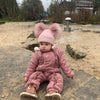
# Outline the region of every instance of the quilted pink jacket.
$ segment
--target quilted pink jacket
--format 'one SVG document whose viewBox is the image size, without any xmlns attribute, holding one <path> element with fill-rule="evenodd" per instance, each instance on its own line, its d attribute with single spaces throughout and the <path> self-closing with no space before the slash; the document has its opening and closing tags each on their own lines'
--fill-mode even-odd
<svg viewBox="0 0 100 100">
<path fill-rule="evenodd" d="M 49 73 L 54 73 L 58 72 L 56 73 L 61 73 L 59 69 L 60 67 L 64 73 L 67 77 L 71 77 L 75 74 L 74 73 L 70 68 L 67 63 L 64 56 L 63 51 L 56 47 L 54 47 L 51 51 L 47 52 L 44 53 L 39 50 L 36 50 L 31 59 L 30 65 L 29 66 L 25 74 L 25 77 L 29 77 L 30 75 L 36 71 L 40 71 L 45 72 L 45 71 Z"/>
</svg>

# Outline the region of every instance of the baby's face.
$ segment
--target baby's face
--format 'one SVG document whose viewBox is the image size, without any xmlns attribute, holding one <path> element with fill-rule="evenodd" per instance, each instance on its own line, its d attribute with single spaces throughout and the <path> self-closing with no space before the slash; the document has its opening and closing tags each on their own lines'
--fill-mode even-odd
<svg viewBox="0 0 100 100">
<path fill-rule="evenodd" d="M 52 45 L 50 43 L 46 42 L 41 42 L 39 43 L 40 45 L 40 50 L 44 52 L 47 52 L 51 50 Z"/>
</svg>

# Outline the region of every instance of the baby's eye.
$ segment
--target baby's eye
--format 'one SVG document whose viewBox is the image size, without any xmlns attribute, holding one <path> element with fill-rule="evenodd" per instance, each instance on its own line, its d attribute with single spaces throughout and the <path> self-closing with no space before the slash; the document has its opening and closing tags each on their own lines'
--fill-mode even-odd
<svg viewBox="0 0 100 100">
<path fill-rule="evenodd" d="M 40 43 L 40 45 L 43 45 L 43 43 Z"/>
<path fill-rule="evenodd" d="M 47 43 L 44 45 L 48 46 L 48 43 Z"/>
<path fill-rule="evenodd" d="M 47 46 L 48 46 L 48 44 L 44 44 Z"/>
</svg>

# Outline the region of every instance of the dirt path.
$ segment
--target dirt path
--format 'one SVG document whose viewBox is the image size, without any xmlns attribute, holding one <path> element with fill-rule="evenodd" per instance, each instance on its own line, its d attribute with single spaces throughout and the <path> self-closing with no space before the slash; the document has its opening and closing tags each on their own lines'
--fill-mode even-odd
<svg viewBox="0 0 100 100">
<path fill-rule="evenodd" d="M 71 25 L 72 32 L 65 32 L 63 31 L 62 35 L 57 39 L 55 45 L 56 45 L 65 51 L 67 43 L 68 44 L 70 44 L 74 49 L 79 50 L 86 53 L 87 54 L 86 58 L 78 60 L 76 60 L 69 56 L 69 55 L 66 51 L 65 55 L 68 63 L 72 68 L 73 69 L 78 71 L 83 70 L 88 73 L 95 76 L 98 79 L 100 79 L 100 33 L 96 33 L 93 31 L 100 31 L 100 30 L 99 26 L 87 25 Z M 23 48 L 22 47 L 26 45 L 24 44 L 29 44 L 33 42 L 38 40 L 31 39 L 27 39 L 28 36 L 33 32 L 34 24 L 33 22 L 11 22 L 13 23 L 8 23 L 0 25 L 0 48 L 6 48 L 10 46 L 17 47 Z M 65 26 L 63 25 L 61 25 L 62 29 L 63 30 Z"/>
<path fill-rule="evenodd" d="M 72 80 L 64 76 L 64 88 L 62 92 L 62 94 L 63 100 L 100 100 L 100 92 L 99 94 L 100 86 L 100 35 L 99 30 L 100 32 L 99 26 L 85 25 L 71 25 L 72 32 L 63 32 L 61 36 L 56 40 L 55 45 L 64 50 L 65 55 L 67 62 L 75 72 L 75 80 Z M 23 80 L 24 78 L 24 74 L 27 68 L 31 58 L 33 52 L 30 51 L 25 49 L 25 48 L 28 44 L 32 44 L 33 42 L 37 42 L 37 39 L 30 38 L 26 38 L 33 32 L 34 24 L 33 22 L 19 22 L 15 23 L 11 22 L 13 23 L 8 23 L 0 25 L 0 88 L 0 100 L 19 100 L 19 96 L 20 92 L 25 91 L 24 86 L 25 84 Z M 73 49 L 81 51 L 86 53 L 87 55 L 85 58 L 76 60 L 71 57 L 70 56 L 66 50 L 66 44 L 70 44 Z M 41 86 L 38 93 L 39 97 L 39 100 L 44 100 L 44 96 L 46 93 L 46 89 L 47 83 L 45 83 L 41 85 Z M 64 25 L 61 25 L 63 31 Z M 97 30 L 97 33 L 93 32 Z"/>
</svg>

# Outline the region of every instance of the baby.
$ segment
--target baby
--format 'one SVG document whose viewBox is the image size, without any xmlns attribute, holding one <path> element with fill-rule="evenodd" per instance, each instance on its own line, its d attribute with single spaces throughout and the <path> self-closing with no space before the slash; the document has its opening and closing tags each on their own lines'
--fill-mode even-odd
<svg viewBox="0 0 100 100">
<path fill-rule="evenodd" d="M 61 100 L 61 94 L 60 94 L 63 88 L 63 78 L 59 69 L 60 67 L 66 76 L 71 78 L 74 79 L 74 73 L 70 68 L 67 63 L 64 56 L 63 51 L 56 47 L 54 47 L 54 42 L 57 36 L 61 34 L 62 32 L 60 27 L 59 24 L 55 23 L 51 25 L 50 25 L 48 29 L 46 29 L 46 25 L 42 23 L 39 23 L 35 25 L 34 31 L 35 35 L 38 39 L 38 40 L 40 47 L 36 49 L 36 50 L 31 59 L 30 65 L 26 71 L 25 75 L 25 79 L 24 80 L 26 83 L 25 88 L 26 86 L 26 92 L 23 92 L 19 95 L 22 96 L 31 96 L 36 99 L 38 98 L 36 91 L 38 90 L 41 83 L 45 81 L 49 81 L 49 83 L 46 89 L 47 93 L 45 96 L 45 100 Z"/>
</svg>

